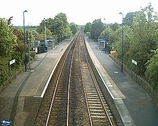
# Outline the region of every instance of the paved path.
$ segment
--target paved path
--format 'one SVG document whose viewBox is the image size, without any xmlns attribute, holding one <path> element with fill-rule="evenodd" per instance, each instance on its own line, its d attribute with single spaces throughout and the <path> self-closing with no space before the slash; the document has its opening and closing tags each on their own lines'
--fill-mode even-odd
<svg viewBox="0 0 158 126">
<path fill-rule="evenodd" d="M 121 73 L 121 71 L 118 65 L 114 63 L 108 55 L 109 54 L 105 54 L 105 52 L 98 49 L 97 42 L 89 41 L 90 46 L 100 62 L 105 69 L 108 74 L 120 90 L 123 94 L 125 97 L 123 100 L 134 121 L 136 125 L 137 126 L 158 126 L 158 108 L 157 108 L 155 103 L 154 103 L 149 95 L 145 92 L 143 88 L 142 88 L 127 75 L 123 73 Z"/>
</svg>

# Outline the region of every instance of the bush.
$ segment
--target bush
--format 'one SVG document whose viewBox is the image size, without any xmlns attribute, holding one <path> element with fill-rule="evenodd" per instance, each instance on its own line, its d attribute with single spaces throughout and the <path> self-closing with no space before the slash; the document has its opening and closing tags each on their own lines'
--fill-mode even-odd
<svg viewBox="0 0 158 126">
<path fill-rule="evenodd" d="M 30 51 L 30 55 L 34 60 L 36 53 L 35 51 Z"/>
</svg>

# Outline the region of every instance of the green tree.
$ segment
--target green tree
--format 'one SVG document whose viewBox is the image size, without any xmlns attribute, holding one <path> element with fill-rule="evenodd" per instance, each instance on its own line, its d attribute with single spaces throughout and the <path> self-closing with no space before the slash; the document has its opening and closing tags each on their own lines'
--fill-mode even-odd
<svg viewBox="0 0 158 126">
<path fill-rule="evenodd" d="M 145 74 L 148 80 L 154 89 L 156 89 L 154 88 L 158 89 L 158 47 L 157 49 L 152 51 L 153 53 L 154 51 L 154 54 L 151 59 L 147 62 L 147 69 Z"/>
<path fill-rule="evenodd" d="M 108 39 L 108 43 L 110 47 L 111 45 L 111 49 L 116 50 L 116 46 L 117 48 L 116 44 L 117 45 L 116 43 L 120 40 L 121 36 L 120 35 L 120 31 L 118 30 L 120 27 L 121 26 L 117 23 L 113 23 L 115 24 L 107 24 L 100 36 L 102 38 L 107 38 Z"/>
<path fill-rule="evenodd" d="M 39 26 L 38 25 L 36 31 L 40 34 L 44 34 L 44 21 L 43 19 Z"/>
<path fill-rule="evenodd" d="M 92 25 L 89 21 L 88 24 L 87 22 L 84 29 L 84 33 L 90 32 L 91 30 Z"/>
<path fill-rule="evenodd" d="M 130 12 L 128 13 L 127 13 L 124 19 L 124 24 L 131 26 L 133 24 L 133 20 L 136 15 L 137 12 Z"/>
<path fill-rule="evenodd" d="M 68 37 L 67 34 L 67 32 L 69 25 L 68 23 L 66 14 L 62 13 L 57 14 L 54 18 L 55 27 L 55 31 L 56 33 L 55 34 L 57 38 L 57 39 L 58 42 L 63 41 L 61 40 L 65 38 Z"/>
<path fill-rule="evenodd" d="M 71 30 L 73 35 L 77 33 L 78 30 L 78 26 L 73 22 L 71 22 L 70 25 Z"/>
<path fill-rule="evenodd" d="M 16 40 L 16 36 L 13 33 L 13 29 L 9 27 L 11 26 L 8 25 L 8 23 L 6 19 L 1 19 L 0 17 L 0 37 L 1 35 L 0 40 L 0 71 L 1 69 L 0 76 L 0 86 L 6 79 L 7 81 L 8 75 L 8 64 L 11 59 L 12 59 L 12 55 L 14 51 L 14 49 L 17 44 Z"/>
<path fill-rule="evenodd" d="M 90 31 L 92 39 L 96 40 L 96 42 L 98 38 L 102 32 L 104 28 L 104 25 L 101 21 L 101 19 L 95 19 L 92 24 L 91 31 Z"/>
<path fill-rule="evenodd" d="M 133 66 L 131 64 L 131 60 L 133 59 L 137 61 L 138 63 L 138 74 L 142 76 L 144 76 L 145 70 L 146 72 L 146 67 L 145 65 L 146 63 L 152 56 L 151 50 L 155 50 L 157 48 L 158 42 L 157 44 L 158 38 L 158 23 L 156 22 L 157 16 L 154 12 L 153 14 L 153 10 L 150 4 L 148 4 L 150 5 L 144 8 L 140 11 L 135 12 L 135 16 L 132 11 L 132 19 L 130 19 L 130 23 L 125 23 L 124 26 L 124 46 L 123 44 L 124 52 L 124 64 L 125 64 L 133 70 Z M 115 46 L 117 50 L 118 55 L 118 58 L 121 58 L 122 52 L 122 31 L 121 33 L 122 28 L 120 25 L 119 28 L 115 31 L 107 33 L 105 34 L 108 36 L 113 38 L 108 40 L 113 41 L 114 41 L 113 46 Z"/>
<path fill-rule="evenodd" d="M 24 50 L 24 36 L 23 29 L 15 28 L 13 26 L 13 33 L 16 37 L 17 39 L 16 40 L 17 44 L 14 48 L 13 55 L 12 53 L 12 58 L 16 59 L 16 64 L 17 68 L 20 68 L 23 64 Z"/>
<path fill-rule="evenodd" d="M 32 34 L 34 38 L 34 41 L 36 41 L 39 34 L 35 29 L 34 31 L 33 29 Z"/>
<path fill-rule="evenodd" d="M 150 14 L 153 12 L 149 11 L 152 5 L 150 5 L 141 10 L 144 10 L 136 14 L 136 18 L 134 19 L 133 26 L 133 32 L 134 34 L 132 42 L 133 41 L 134 48 L 131 50 L 134 50 L 130 52 L 132 52 L 131 58 L 132 57 L 139 62 L 138 64 L 139 68 L 138 71 L 140 75 L 144 75 L 145 69 L 146 71 L 145 67 L 146 61 L 150 59 L 151 55 L 151 50 L 155 50 L 156 48 L 156 39 L 155 39 L 158 34 L 157 33 L 157 27 L 155 25 L 155 20 L 153 20 L 153 14 L 152 17 Z M 147 16 L 146 16 L 146 14 L 149 15 L 151 16 Z"/>
<path fill-rule="evenodd" d="M 65 33 L 65 38 L 70 38 L 73 34 L 70 26 L 68 25 L 66 29 L 65 28 L 66 33 L 65 31 L 66 35 Z"/>
<path fill-rule="evenodd" d="M 44 39 L 45 31 L 45 26 L 46 28 L 46 37 L 49 38 L 53 38 L 52 31 L 51 31 L 53 19 L 49 18 L 47 19 L 43 19 L 39 26 L 37 28 L 37 32 L 34 32 L 34 34 L 38 40 Z"/>
<path fill-rule="evenodd" d="M 2 19 L 0 19 L 0 37 L 1 35 L 0 40 L 0 53 L 1 51 L 0 56 L 3 57 L 8 57 L 8 55 L 10 59 L 11 57 L 10 58 L 13 48 L 17 45 L 16 41 L 16 37 L 13 33 L 13 29 L 11 29 L 8 25 L 6 20 Z"/>
<path fill-rule="evenodd" d="M 110 37 L 112 32 L 113 32 L 111 28 L 110 27 L 106 27 L 108 28 L 105 28 L 102 32 L 99 37 L 103 38 L 107 38 L 109 40 Z"/>
</svg>

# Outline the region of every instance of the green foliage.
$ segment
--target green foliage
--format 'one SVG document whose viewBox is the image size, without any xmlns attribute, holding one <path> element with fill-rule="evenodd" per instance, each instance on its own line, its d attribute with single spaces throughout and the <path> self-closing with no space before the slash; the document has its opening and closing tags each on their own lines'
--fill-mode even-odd
<svg viewBox="0 0 158 126">
<path fill-rule="evenodd" d="M 65 37 L 63 38 L 69 38 L 73 35 L 72 31 L 71 26 L 70 28 L 69 24 L 65 30 Z M 74 30 L 76 31 L 74 31 L 73 30 L 74 34 L 78 31 Z"/>
<path fill-rule="evenodd" d="M 62 13 L 58 13 L 54 18 L 50 18 L 43 20 L 37 28 L 37 32 L 38 34 L 36 38 L 38 39 L 36 40 L 40 40 L 44 38 L 44 27 L 46 24 L 46 37 L 48 38 L 52 38 L 56 40 L 57 42 L 61 42 L 62 40 L 66 38 L 71 38 L 69 37 L 73 35 L 71 34 L 75 34 L 78 30 L 78 26 L 72 22 L 72 23 L 69 24 L 67 20 L 67 18 L 66 14 Z"/>
<path fill-rule="evenodd" d="M 84 29 L 84 33 L 92 31 L 91 30 L 92 25 L 89 21 L 88 24 L 87 22 Z"/>
<path fill-rule="evenodd" d="M 9 65 L 9 62 L 14 59 L 15 59 L 16 64 L 16 68 L 19 68 L 20 70 L 22 63 L 23 65 L 23 49 L 24 51 L 23 44 L 23 40 L 24 38 L 22 29 L 17 28 L 10 26 L 7 22 L 9 21 L 2 19 L 0 19 L 0 36 L 0 52 L 1 50 L 0 57 L 0 67 L 1 71 L 0 72 L 0 84 L 2 84 L 7 80 L 8 80 L 11 75 L 12 75 L 15 68 L 15 65 L 13 68 L 13 65 Z"/>
<path fill-rule="evenodd" d="M 0 53 L 1 51 L 0 56 L 0 85 L 4 84 L 5 81 L 8 80 L 9 76 L 10 76 L 9 69 L 9 61 L 13 59 L 14 58 L 13 55 L 15 54 L 16 48 L 18 45 L 18 43 L 16 35 L 13 33 L 18 33 L 13 29 L 15 28 L 10 27 L 7 22 L 8 22 L 8 21 L 4 19 L 0 19 L 0 37 L 1 35 L 0 40 Z"/>
<path fill-rule="evenodd" d="M 121 28 L 119 24 L 115 23 L 113 24 L 108 24 L 106 28 L 105 26 L 105 28 L 100 35 L 99 38 L 107 38 L 108 40 L 109 47 L 110 45 L 114 51 L 115 50 L 117 49 L 119 52 L 121 49 Z M 122 52 L 118 53 L 121 54 L 121 53 Z"/>
<path fill-rule="evenodd" d="M 143 77 L 148 79 L 151 84 L 154 88 L 158 88 L 158 71 L 158 55 L 157 53 L 153 54 L 150 50 L 157 50 L 158 46 L 158 17 L 157 13 L 155 13 L 153 8 L 151 4 L 149 2 L 149 6 L 143 8 L 142 7 L 140 11 L 132 12 L 128 13 L 125 17 L 123 21 L 124 21 L 123 30 L 123 46 L 122 43 L 122 26 L 116 23 L 114 24 L 108 24 L 108 27 L 104 27 L 99 19 L 94 20 L 90 28 L 90 23 L 85 25 L 85 31 L 89 31 L 89 27 L 92 38 L 96 40 L 99 37 L 104 38 L 108 38 L 109 42 L 108 42 L 110 46 L 112 46 L 116 51 L 117 49 L 117 58 L 121 60 L 122 54 L 122 45 L 123 47 L 123 61 L 126 66 L 135 71 L 136 68 L 132 65 L 132 59 L 136 61 L 137 61 L 138 65 L 137 64 L 138 69 L 137 71 L 139 75 Z"/>
<path fill-rule="evenodd" d="M 11 20 L 12 18 L 8 19 L 10 20 L 2 19 L 0 19 L 0 53 L 1 51 L 0 56 L 0 85 L 4 83 L 5 81 L 9 79 L 9 78 L 13 72 L 12 66 L 9 67 L 8 62 L 14 59 L 15 59 L 17 69 L 21 69 L 23 67 L 24 57 L 24 36 L 23 27 L 14 27 L 9 24 L 11 24 Z M 27 59 L 28 61 L 29 48 L 30 46 L 30 51 L 33 47 L 33 42 L 37 40 L 38 41 L 43 39 L 44 38 L 45 28 L 46 25 L 46 37 L 49 38 L 55 38 L 59 42 L 66 38 L 70 38 L 72 35 L 72 31 L 74 35 L 78 31 L 78 27 L 76 24 L 72 23 L 70 24 L 68 23 L 66 15 L 63 13 L 59 13 L 53 18 L 55 19 L 50 18 L 43 20 L 42 21 L 39 26 L 26 26 L 26 46 L 25 44 L 26 50 Z M 31 55 L 30 59 L 35 58 L 35 52 L 31 52 L 30 55 Z"/>
<path fill-rule="evenodd" d="M 155 23 L 151 20 L 153 19 L 147 19 L 146 16 L 145 12 L 140 12 L 136 14 L 136 18 L 134 20 L 132 30 L 133 28 L 133 37 L 132 44 L 134 45 L 132 49 L 134 53 L 132 56 L 136 60 L 140 63 L 138 64 L 139 68 L 138 71 L 140 75 L 144 75 L 145 69 L 146 71 L 145 64 L 149 58 L 150 59 L 151 54 L 150 50 L 152 50 L 156 49 L 157 44 L 156 43 L 155 37 L 154 36 L 153 38 L 154 34 L 158 34 L 158 33 L 155 32 L 157 28 L 155 27 L 154 29 L 154 25 Z"/>
<path fill-rule="evenodd" d="M 97 40 L 101 33 L 102 33 L 104 26 L 104 25 L 101 21 L 101 19 L 98 19 L 94 20 L 91 27 L 91 32 L 90 30 L 92 39 Z"/>
<path fill-rule="evenodd" d="M 0 56 L 0 60 L 1 58 L 0 63 L 0 85 L 1 85 L 8 79 L 9 75 L 8 72 L 9 74 L 8 67 L 8 58 L 6 57 L 7 58 L 3 57 Z M 3 60 L 2 61 L 2 59 L 3 59 Z"/>
<path fill-rule="evenodd" d="M 36 52 L 34 51 L 30 51 L 30 55 L 34 60 L 35 58 Z"/>
<path fill-rule="evenodd" d="M 130 69 L 135 70 L 135 68 L 131 64 L 132 59 L 138 62 L 138 74 L 143 77 L 146 77 L 153 87 L 154 88 L 158 88 L 158 48 L 158 17 L 157 13 L 155 13 L 153 8 L 150 2 L 147 7 L 141 8 L 141 11 L 131 12 L 127 13 L 123 21 L 124 21 L 123 47 L 124 53 L 123 51 L 124 64 L 128 66 Z M 41 21 L 40 25 L 36 27 L 31 27 L 27 26 L 25 31 L 29 31 L 27 36 L 28 37 L 32 47 L 34 40 L 43 40 L 45 31 L 45 25 L 46 27 L 46 36 L 49 38 L 53 38 L 59 42 L 66 38 L 68 38 L 73 35 L 79 30 L 81 30 L 97 42 L 97 38 L 108 38 L 109 45 L 113 47 L 117 52 L 117 58 L 121 60 L 122 54 L 122 29 L 121 25 L 116 23 L 112 24 L 105 24 L 101 22 L 101 19 L 95 19 L 92 23 L 88 22 L 85 26 L 78 26 L 74 23 L 68 23 L 66 14 L 62 13 L 58 13 L 54 18 L 49 18 Z M 8 62 L 12 59 L 16 60 L 17 69 L 23 66 L 24 56 L 24 42 L 23 44 L 24 36 L 22 27 L 20 28 L 14 28 L 8 25 L 8 21 L 4 19 L 0 19 L 0 61 L 0 67 L 1 71 L 0 76 L 0 81 L 3 82 L 8 79 L 9 75 L 9 71 Z M 35 52 L 31 52 L 31 57 L 35 58 Z M 28 56 L 28 42 L 26 45 L 27 54 Z"/>
<path fill-rule="evenodd" d="M 54 17 L 55 27 L 56 34 L 57 40 L 58 42 L 62 41 L 63 38 L 67 37 L 66 34 L 67 36 L 66 30 L 68 30 L 67 27 L 68 27 L 68 23 L 66 15 L 64 13 L 60 13 L 58 14 Z"/>
<path fill-rule="evenodd" d="M 71 24 L 70 22 L 70 27 L 73 35 L 77 33 L 78 29 L 78 27 L 73 21 Z"/>
<path fill-rule="evenodd" d="M 0 27 L 0 37 L 1 35 L 0 40 L 0 53 L 1 51 L 0 56 L 2 57 L 6 57 L 11 56 L 11 53 L 13 49 L 17 44 L 15 40 L 16 40 L 16 38 L 14 34 L 12 32 L 13 30 L 8 26 L 7 21 L 6 21 L 2 19 L 0 19 L 1 26 Z"/>
<path fill-rule="evenodd" d="M 43 33 L 44 35 L 44 27 L 41 22 L 39 26 L 38 26 L 36 31 L 40 34 Z"/>
<path fill-rule="evenodd" d="M 151 51 L 155 53 L 154 54 L 151 59 L 147 62 L 147 68 L 146 73 L 145 73 L 148 80 L 151 84 L 153 87 L 153 88 L 157 88 L 158 90 L 158 49 Z"/>
<path fill-rule="evenodd" d="M 130 12 L 128 13 L 127 13 L 124 19 L 124 24 L 131 26 L 133 23 L 133 19 L 134 19 L 137 12 Z"/>
<path fill-rule="evenodd" d="M 58 13 L 54 18 L 55 19 L 51 18 L 50 18 L 43 20 L 37 28 L 37 32 L 39 33 L 37 37 L 38 40 L 41 40 L 42 38 L 42 34 L 44 39 L 44 27 L 46 24 L 46 34 L 47 38 L 53 38 L 59 42 L 66 38 L 69 38 L 72 34 L 72 30 L 70 27 L 72 25 L 68 25 L 70 24 L 68 23 L 66 14 L 62 13 Z M 73 30 L 77 30 L 75 29 L 73 29 Z M 77 32 L 75 31 L 73 31 L 73 32 Z"/>
<path fill-rule="evenodd" d="M 127 22 L 124 25 L 124 35 L 123 33 L 124 38 L 124 42 L 123 46 L 124 52 L 124 64 L 125 64 L 132 69 L 131 60 L 133 59 L 137 61 L 138 63 L 138 74 L 142 76 L 144 76 L 145 70 L 146 72 L 146 67 L 145 65 L 146 63 L 150 58 L 152 56 L 151 51 L 156 49 L 158 45 L 157 40 L 158 42 L 158 23 L 155 22 L 156 16 L 157 15 L 150 15 L 152 12 L 148 11 L 153 9 L 148 9 L 148 7 L 151 8 L 150 4 L 147 8 L 146 6 L 145 9 L 141 9 L 144 11 L 139 11 L 130 13 L 130 16 L 128 14 L 124 20 L 124 22 Z M 122 54 L 122 31 L 121 33 L 122 28 L 120 27 L 115 31 L 111 31 L 114 33 L 109 36 L 113 35 L 113 38 L 115 39 L 109 39 L 109 41 L 114 40 L 114 44 L 113 44 L 117 50 L 118 54 L 118 58 L 121 58 Z M 146 14 L 149 13 L 150 16 L 147 17 Z M 109 35 L 109 33 L 106 33 L 106 35 Z M 132 18 L 127 18 L 127 17 L 131 17 Z"/>
<path fill-rule="evenodd" d="M 39 34 L 35 29 L 34 31 L 33 29 L 32 34 L 34 38 L 35 41 L 38 36 Z"/>
</svg>

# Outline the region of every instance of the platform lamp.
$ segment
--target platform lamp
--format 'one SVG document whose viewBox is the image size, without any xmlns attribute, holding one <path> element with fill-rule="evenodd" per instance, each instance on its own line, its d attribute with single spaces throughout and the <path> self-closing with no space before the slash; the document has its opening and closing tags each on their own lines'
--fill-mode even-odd
<svg viewBox="0 0 158 126">
<path fill-rule="evenodd" d="M 28 64 L 30 70 L 30 52 L 31 40 L 29 32 L 31 31 L 29 28 L 31 28 L 32 24 L 32 23 L 29 22 L 28 25 L 28 61 L 29 65 Z"/>
<path fill-rule="evenodd" d="M 24 11 L 23 12 L 23 23 L 24 37 L 24 61 L 25 71 L 27 71 L 27 64 L 26 57 L 27 59 L 26 54 L 26 36 L 25 23 L 25 12 L 29 12 L 26 10 Z"/>
<path fill-rule="evenodd" d="M 47 51 L 47 47 L 46 38 L 46 19 L 44 17 L 44 44 L 45 48 L 44 46 L 44 51 Z"/>
<path fill-rule="evenodd" d="M 124 16 L 122 12 L 118 13 L 122 15 L 122 48 L 121 61 L 121 71 L 123 74 L 123 61 L 124 49 L 123 50 L 124 46 L 124 28 L 123 30 L 124 26 Z"/>
</svg>

